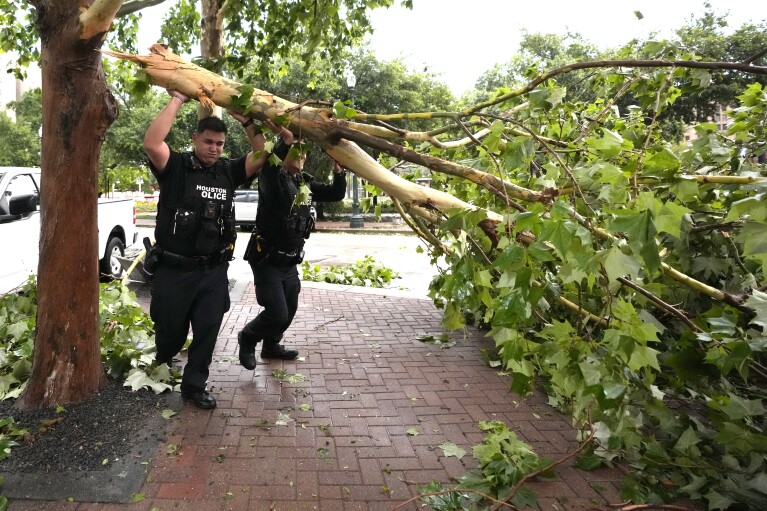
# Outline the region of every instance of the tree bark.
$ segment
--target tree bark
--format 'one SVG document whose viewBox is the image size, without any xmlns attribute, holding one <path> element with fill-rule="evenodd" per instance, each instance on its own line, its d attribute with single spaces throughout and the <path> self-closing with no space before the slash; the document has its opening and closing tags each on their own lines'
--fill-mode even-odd
<svg viewBox="0 0 767 511">
<path fill-rule="evenodd" d="M 218 59 L 224 55 L 223 40 L 221 26 L 223 20 L 219 15 L 221 8 L 219 0 L 201 0 L 201 40 L 200 45 L 201 57 L 204 59 Z M 201 103 L 198 108 L 198 119 L 214 116 L 221 118 L 223 114 L 223 109 L 217 106 L 211 108 Z M 215 72 L 220 72 L 220 64 L 211 69 Z"/>
<path fill-rule="evenodd" d="M 106 86 L 99 50 L 105 34 L 99 33 L 87 40 L 80 39 L 81 33 L 87 33 L 80 22 L 80 3 L 73 0 L 59 0 L 55 2 L 35 2 L 41 39 L 43 132 L 41 162 L 41 226 L 39 252 L 37 325 L 31 374 L 25 390 L 15 405 L 21 408 L 45 407 L 82 401 L 96 393 L 105 377 L 101 361 L 98 313 L 99 296 L 97 260 L 94 256 L 98 249 L 97 216 L 97 174 L 98 158 L 105 131 L 116 116 L 116 105 Z"/>
</svg>

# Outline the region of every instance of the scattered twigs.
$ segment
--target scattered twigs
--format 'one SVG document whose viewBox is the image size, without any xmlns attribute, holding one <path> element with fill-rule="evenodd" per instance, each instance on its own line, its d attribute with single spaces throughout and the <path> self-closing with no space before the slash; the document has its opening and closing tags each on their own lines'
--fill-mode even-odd
<svg viewBox="0 0 767 511">
<path fill-rule="evenodd" d="M 312 330 L 317 331 L 323 328 L 328 325 L 339 321 L 345 318 L 345 317 L 346 316 L 342 315 L 338 317 L 324 322 L 316 326 L 316 327 Z"/>
<path fill-rule="evenodd" d="M 576 450 L 538 470 L 527 474 L 518 481 L 511 490 L 504 504 L 514 497 L 521 486 L 529 480 L 562 464 L 574 457 L 584 450 L 588 445 L 592 443 L 595 437 L 596 431 L 592 428 L 590 435 L 580 444 Z M 491 511 L 497 511 L 501 507 L 497 505 L 491 508 Z"/>
<path fill-rule="evenodd" d="M 500 501 L 488 495 L 478 491 L 470 489 L 457 488 L 455 489 L 447 490 L 436 492 L 420 494 L 405 501 L 392 508 L 391 511 L 395 511 L 409 504 L 417 501 L 423 498 L 444 495 L 460 492 L 461 493 L 470 493 L 478 495 L 490 502 L 497 503 L 497 505 L 516 511 L 521 511 L 520 508 L 505 502 Z"/>
</svg>

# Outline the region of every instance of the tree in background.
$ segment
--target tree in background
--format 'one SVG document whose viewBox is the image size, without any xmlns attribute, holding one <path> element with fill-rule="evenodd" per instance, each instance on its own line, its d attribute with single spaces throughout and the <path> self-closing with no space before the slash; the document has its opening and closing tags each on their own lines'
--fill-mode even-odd
<svg viewBox="0 0 767 511">
<path fill-rule="evenodd" d="M 473 91 L 469 91 L 462 101 L 468 105 L 485 100 L 500 88 L 507 89 L 522 86 L 532 78 L 547 70 L 571 63 L 597 60 L 603 56 L 596 46 L 585 40 L 580 34 L 567 32 L 564 36 L 555 34 L 529 33 L 524 30 L 518 51 L 507 63 L 499 63 L 479 77 Z M 580 99 L 587 101 L 593 98 L 594 91 L 584 83 L 583 77 L 588 71 L 572 73 L 561 78 L 561 85 L 567 88 L 570 99 Z"/>
<path fill-rule="evenodd" d="M 710 61 L 721 61 L 751 63 L 757 65 L 764 65 L 767 60 L 767 23 L 763 22 L 759 24 L 747 23 L 728 34 L 726 30 L 729 26 L 726 16 L 716 15 L 709 7 L 698 17 L 693 17 L 676 32 L 680 45 L 689 52 Z M 711 73 L 709 85 L 694 94 L 681 96 L 664 115 L 668 117 L 681 119 L 685 123 L 703 122 L 714 115 L 718 106 L 729 107 L 736 103 L 736 98 L 750 83 L 757 82 L 763 86 L 767 85 L 767 77 L 751 75 L 745 72 L 722 70 Z M 683 82 L 678 86 L 684 90 L 689 85 Z"/>
<path fill-rule="evenodd" d="M 41 93 L 40 89 L 34 89 L 24 93 L 20 100 L 9 103 L 8 108 L 15 112 L 15 121 L 4 111 L 0 111 L 0 132 L 4 134 L 0 139 L 0 166 L 40 167 L 40 137 L 39 133 L 41 122 L 40 99 Z"/>
</svg>

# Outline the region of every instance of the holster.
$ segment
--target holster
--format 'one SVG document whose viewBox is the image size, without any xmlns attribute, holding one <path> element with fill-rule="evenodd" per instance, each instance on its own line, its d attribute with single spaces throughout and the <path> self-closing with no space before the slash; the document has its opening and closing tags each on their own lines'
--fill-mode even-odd
<svg viewBox="0 0 767 511">
<path fill-rule="evenodd" d="M 149 238 L 145 237 L 143 240 L 143 244 L 145 248 L 146 252 L 143 265 L 144 271 L 144 276 L 150 281 L 153 277 L 154 273 L 160 262 L 162 255 L 162 249 L 156 245 L 152 245 Z"/>
<path fill-rule="evenodd" d="M 244 256 L 245 260 L 254 265 L 270 265 L 280 267 L 284 267 L 299 264 L 303 261 L 304 255 L 304 250 L 289 252 L 279 250 L 269 244 L 267 240 L 254 231 L 249 240 Z"/>
</svg>

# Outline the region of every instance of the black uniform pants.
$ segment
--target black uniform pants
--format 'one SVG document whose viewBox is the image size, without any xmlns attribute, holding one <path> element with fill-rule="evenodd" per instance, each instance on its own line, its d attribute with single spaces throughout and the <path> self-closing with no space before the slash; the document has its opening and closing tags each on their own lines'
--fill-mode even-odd
<svg viewBox="0 0 767 511">
<path fill-rule="evenodd" d="M 155 326 L 157 358 L 163 360 L 175 356 L 183 348 L 191 326 L 194 337 L 188 351 L 188 360 L 183 372 L 181 391 L 185 393 L 194 393 L 205 389 L 217 337 L 225 314 L 230 308 L 227 271 L 229 263 L 223 263 L 212 268 L 202 267 L 187 271 L 161 265 L 156 269 L 152 283 L 152 298 L 150 308 L 150 314 Z"/>
<path fill-rule="evenodd" d="M 254 279 L 257 303 L 264 309 L 242 329 L 242 341 L 251 346 L 263 339 L 265 346 L 278 344 L 292 322 L 297 310 L 301 285 L 296 265 L 281 267 L 264 264 L 260 265 L 251 263 Z"/>
</svg>

